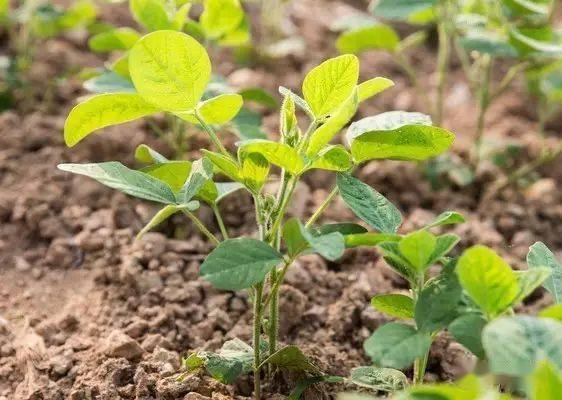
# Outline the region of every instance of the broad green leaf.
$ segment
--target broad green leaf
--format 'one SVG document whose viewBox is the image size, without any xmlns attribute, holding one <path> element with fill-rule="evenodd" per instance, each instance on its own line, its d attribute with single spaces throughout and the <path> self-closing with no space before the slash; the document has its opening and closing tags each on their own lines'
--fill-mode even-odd
<svg viewBox="0 0 562 400">
<path fill-rule="evenodd" d="M 433 7 L 437 2 L 437 0 L 381 0 L 372 4 L 374 4 L 370 11 L 376 16 L 388 19 L 405 20 L 414 15 Z"/>
<path fill-rule="evenodd" d="M 332 383 L 340 383 L 344 381 L 344 378 L 339 376 L 321 375 L 322 376 L 317 376 L 301 378 L 296 383 L 295 387 L 287 398 L 287 400 L 299 400 L 303 392 L 311 386 L 317 383 L 325 382 Z"/>
<path fill-rule="evenodd" d="M 374 159 L 388 159 L 421 161 L 441 154 L 451 146 L 454 140 L 454 135 L 446 129 L 430 126 L 430 119 L 422 114 L 395 111 L 381 114 L 372 117 L 368 117 L 354 123 L 350 126 L 346 134 L 354 160 L 358 163 Z"/>
<path fill-rule="evenodd" d="M 336 134 L 340 132 L 344 127 L 353 117 L 357 111 L 358 103 L 358 97 L 357 90 L 353 90 L 352 94 L 348 97 L 324 123 L 312 133 L 307 149 L 306 153 L 309 158 L 312 158 L 328 144 Z"/>
<path fill-rule="evenodd" d="M 296 149 L 282 143 L 257 139 L 241 142 L 239 149 L 240 158 L 244 158 L 244 154 L 259 153 L 271 163 L 285 169 L 292 174 L 298 174 L 304 169 L 304 161 L 299 155 Z"/>
<path fill-rule="evenodd" d="M 389 88 L 394 86 L 394 82 L 389 79 L 382 77 L 376 77 L 361 83 L 357 86 L 358 96 L 358 101 L 362 102 L 382 92 Z"/>
<path fill-rule="evenodd" d="M 516 48 L 520 55 L 524 56 L 533 55 L 543 55 L 549 57 L 560 57 L 562 54 L 562 44 L 551 29 L 548 27 L 542 27 L 538 28 L 523 28 L 519 29 L 511 28 L 509 31 L 510 44 Z"/>
<path fill-rule="evenodd" d="M 557 368 L 550 362 L 546 360 L 538 362 L 537 366 L 530 377 L 530 385 L 529 396 L 531 400 L 555 400 L 559 399 L 562 392 L 562 376 L 559 368 Z"/>
<path fill-rule="evenodd" d="M 514 306 L 523 301 L 527 297 L 545 281 L 550 275 L 550 269 L 546 267 L 540 268 L 535 268 L 525 271 L 516 271 L 514 272 L 517 278 L 520 290 L 518 295 L 514 301 L 512 306 Z"/>
<path fill-rule="evenodd" d="M 297 346 L 293 345 L 289 345 L 278 350 L 267 358 L 264 362 L 266 362 L 284 369 L 299 372 L 306 372 L 314 374 L 318 374 L 321 370 L 309 360 Z"/>
<path fill-rule="evenodd" d="M 502 4 L 508 7 L 512 11 L 520 15 L 531 15 L 536 14 L 546 16 L 549 14 L 551 1 L 531 0 L 502 0 Z"/>
<path fill-rule="evenodd" d="M 339 145 L 331 145 L 321 151 L 308 169 L 319 169 L 344 172 L 349 170 L 353 167 L 351 156 L 343 146 Z"/>
<path fill-rule="evenodd" d="M 195 201 L 192 201 L 187 204 L 181 206 L 171 205 L 171 204 L 166 206 L 157 212 L 154 216 L 143 228 L 137 235 L 136 238 L 137 240 L 141 238 L 144 234 L 151 230 L 161 223 L 166 220 L 173 215 L 183 209 L 190 211 L 195 211 L 199 206 L 199 202 Z"/>
<path fill-rule="evenodd" d="M 371 305 L 377 310 L 393 317 L 406 319 L 410 319 L 414 317 L 414 302 L 412 298 L 408 296 L 399 294 L 387 294 L 381 295 L 374 296 L 371 300 Z"/>
<path fill-rule="evenodd" d="M 493 57 L 513 58 L 517 57 L 517 52 L 515 48 L 508 43 L 506 39 L 500 37 L 492 32 L 478 29 L 470 32 L 464 36 L 459 38 L 459 44 L 468 52 L 476 51 L 482 54 L 488 54 Z"/>
<path fill-rule="evenodd" d="M 223 199 L 236 191 L 243 189 L 244 187 L 243 185 L 237 182 L 218 182 L 214 184 L 217 190 L 217 196 L 214 203 L 219 203 Z"/>
<path fill-rule="evenodd" d="M 384 259 L 390 267 L 394 269 L 398 273 L 412 283 L 417 282 L 418 274 L 415 267 L 410 264 L 408 260 L 404 258 L 399 249 L 399 243 L 398 245 L 400 239 L 396 241 L 384 241 L 378 244 L 378 248 L 382 251 Z"/>
<path fill-rule="evenodd" d="M 189 202 L 193 197 L 197 195 L 199 191 L 207 181 L 211 180 L 213 175 L 213 167 L 211 161 L 204 157 L 194 162 L 191 168 L 190 174 L 177 195 L 180 202 L 184 204 Z"/>
<path fill-rule="evenodd" d="M 366 352 L 371 358 L 373 362 L 381 366 L 399 369 L 403 369 L 409 367 L 417 357 L 423 357 L 428 350 L 431 344 L 431 339 L 429 334 L 418 332 L 411 326 L 397 323 L 389 323 L 377 329 L 364 343 L 364 348 Z"/>
<path fill-rule="evenodd" d="M 199 114 L 206 123 L 213 125 L 222 125 L 232 120 L 239 112 L 243 105 L 243 98 L 238 94 L 223 94 L 200 103 L 197 107 Z"/>
<path fill-rule="evenodd" d="M 335 232 L 338 232 L 345 236 L 366 233 L 367 229 L 359 224 L 351 223 L 334 223 L 332 224 L 327 224 L 315 229 L 319 233 L 317 234 L 323 235 Z"/>
<path fill-rule="evenodd" d="M 318 234 L 303 226 L 299 220 L 295 218 L 291 218 L 285 224 L 283 231 L 283 237 L 287 246 L 288 252 L 290 256 L 294 257 L 301 253 L 309 248 L 331 261 L 335 261 L 343 255 L 345 248 L 344 238 L 342 234 L 338 232 L 333 232 L 325 234 Z"/>
<path fill-rule="evenodd" d="M 136 90 L 130 79 L 129 62 L 129 53 L 127 52 L 122 55 L 118 58 L 110 65 L 109 69 L 116 74 L 122 77 L 127 79 L 127 81 L 130 81 L 130 84 L 136 92 Z"/>
<path fill-rule="evenodd" d="M 150 165 L 141 169 L 141 171 L 167 184 L 172 190 L 175 193 L 179 192 L 185 183 L 189 175 L 192 168 L 192 163 L 189 161 L 170 161 L 163 163 L 158 163 Z"/>
<path fill-rule="evenodd" d="M 129 50 L 141 37 L 139 33 L 133 29 L 126 27 L 122 28 L 118 28 L 97 34 L 90 38 L 88 42 L 90 49 L 96 52 L 107 52 L 121 50 Z"/>
<path fill-rule="evenodd" d="M 464 289 L 470 296 L 473 301 L 481 308 L 484 313 L 490 316 L 496 316 L 500 314 L 508 308 L 516 298 L 520 290 L 516 276 L 509 265 L 498 255 L 488 247 L 478 245 L 470 248 L 463 253 L 458 262 L 456 270 L 458 274 L 460 282 Z"/>
<path fill-rule="evenodd" d="M 420 272 L 425 271 L 430 266 L 428 263 L 431 259 L 431 257 L 436 247 L 436 239 L 434 235 L 424 230 L 420 230 L 409 234 L 402 238 L 398 244 L 400 252 L 404 258 Z"/>
<path fill-rule="evenodd" d="M 321 119 L 336 110 L 344 101 L 350 97 L 357 84 L 359 72 L 359 62 L 356 56 L 352 55 L 343 55 L 328 60 L 311 70 L 306 76 L 303 83 L 302 90 L 304 98 L 309 105 L 317 119 Z"/>
<path fill-rule="evenodd" d="M 456 245 L 460 241 L 460 237 L 454 234 L 445 234 L 437 237 L 436 245 L 434 250 L 427 265 L 432 265 L 438 262 L 450 252 Z"/>
<path fill-rule="evenodd" d="M 429 224 L 425 226 L 425 229 L 429 229 L 434 227 L 453 224 L 457 224 L 464 223 L 466 220 L 463 215 L 457 212 L 451 211 L 445 211 L 439 215 Z"/>
<path fill-rule="evenodd" d="M 143 172 L 130 169 L 118 162 L 107 162 L 95 164 L 59 164 L 58 167 L 61 170 L 87 176 L 94 179 L 107 186 L 118 190 L 135 197 L 166 204 L 175 204 L 176 200 L 174 194 L 169 186 L 157 179 Z"/>
<path fill-rule="evenodd" d="M 405 388 L 408 386 L 408 378 L 400 371 L 395 369 L 374 367 L 375 366 L 362 366 L 351 369 L 350 373 L 350 381 L 356 385 L 377 391 L 391 392 L 392 393 Z"/>
<path fill-rule="evenodd" d="M 549 359 L 558 369 L 562 368 L 562 323 L 548 318 L 540 318 L 525 316 L 503 317 L 490 322 L 483 330 L 482 340 L 489 362 L 491 373 L 513 376 L 524 376 L 530 374 L 541 360 Z"/>
<path fill-rule="evenodd" d="M 401 240 L 401 236 L 393 234 L 375 233 L 367 232 L 369 233 L 348 234 L 350 235 L 345 236 L 345 241 L 346 247 L 350 248 L 354 247 L 363 246 L 375 246 L 381 243 L 386 242 L 397 242 Z"/>
<path fill-rule="evenodd" d="M 209 151 L 210 150 L 202 149 L 203 154 L 224 174 L 234 181 L 242 181 L 243 177 L 240 175 L 239 167 L 234 160 L 222 154 Z"/>
<path fill-rule="evenodd" d="M 259 153 L 250 153 L 243 158 L 242 162 L 241 177 L 244 183 L 252 192 L 257 193 L 260 191 L 267 180 L 269 174 L 270 166 L 266 158 Z"/>
<path fill-rule="evenodd" d="M 528 254 L 527 255 L 527 264 L 530 269 L 548 267 L 551 271 L 550 277 L 544 282 L 544 286 L 552 295 L 557 303 L 562 303 L 562 267 L 554 255 L 543 242 L 537 242 L 531 246 Z"/>
<path fill-rule="evenodd" d="M 283 261 L 282 255 L 266 243 L 258 240 L 246 238 L 239 238 L 237 239 L 231 239 L 221 242 L 206 258 L 200 269 L 200 276 L 213 284 L 216 288 L 226 290 L 232 290 L 236 291 L 249 288 L 254 285 L 263 281 L 268 273 L 276 266 Z"/>
<path fill-rule="evenodd" d="M 554 304 L 542 310 L 538 313 L 538 316 L 546 318 L 551 318 L 562 322 L 562 304 Z"/>
<path fill-rule="evenodd" d="M 244 17 L 238 27 L 226 33 L 223 37 L 218 40 L 218 45 L 224 47 L 242 47 L 250 43 L 251 39 L 251 29 L 249 21 L 247 16 Z"/>
<path fill-rule="evenodd" d="M 293 92 L 289 89 L 282 86 L 280 86 L 278 90 L 281 95 L 285 97 L 291 97 L 296 105 L 300 108 L 312 119 L 314 119 L 314 113 L 309 104 L 302 98 Z"/>
<path fill-rule="evenodd" d="M 129 60 L 129 67 L 134 85 L 141 96 L 147 101 L 167 111 L 188 111 L 194 108 L 201 98 L 210 79 L 211 73 L 211 66 L 209 58 L 204 47 L 191 37 L 181 32 L 169 31 L 158 31 L 146 35 L 136 43 L 130 51 Z"/>
<path fill-rule="evenodd" d="M 359 218 L 379 231 L 383 233 L 396 233 L 399 227 L 402 223 L 402 217 L 398 209 L 383 196 L 369 186 L 348 174 L 338 173 L 337 178 L 337 185 L 343 199 L 348 206 Z"/>
<path fill-rule="evenodd" d="M 267 134 L 262 129 L 262 118 L 261 114 L 247 108 L 243 107 L 232 121 L 231 123 L 235 134 L 243 140 L 258 139 L 267 139 Z"/>
<path fill-rule="evenodd" d="M 358 54 L 370 50 L 381 50 L 394 51 L 398 45 L 400 39 L 397 33 L 391 26 L 383 24 L 377 24 L 369 26 L 357 28 L 344 32 L 337 38 L 336 47 L 340 53 L 349 53 Z"/>
<path fill-rule="evenodd" d="M 457 316 L 457 312 L 458 304 L 461 298 L 462 290 L 457 278 L 453 272 L 443 271 L 438 277 L 428 282 L 421 292 L 415 306 L 415 319 L 418 330 L 430 333 L 438 331 L 451 323 Z"/>
<path fill-rule="evenodd" d="M 478 377 L 474 375 L 467 375 L 462 380 L 457 383 L 445 383 L 414 385 L 407 389 L 407 395 L 399 400 L 482 400 L 487 399 L 500 400 L 497 393 L 485 393 L 490 396 L 480 397 L 482 391 L 481 384 Z M 509 400 L 502 397 L 501 400 Z"/>
<path fill-rule="evenodd" d="M 244 13 L 241 7 L 239 0 L 203 0 L 204 10 L 200 18 L 200 23 L 204 31 L 207 38 L 212 39 L 217 39 L 229 32 L 237 28 L 241 23 L 244 17 Z"/>
<path fill-rule="evenodd" d="M 123 94 L 137 92 L 131 80 L 120 75 L 112 71 L 105 71 L 99 75 L 87 80 L 83 83 L 83 87 L 90 92 L 98 94 L 108 93 Z"/>
<path fill-rule="evenodd" d="M 88 99 L 74 107 L 69 114 L 65 122 L 64 133 L 65 143 L 70 147 L 75 145 L 95 130 L 113 125 L 131 121 L 141 117 L 155 113 L 160 110 L 145 101 L 138 94 L 126 93 L 116 93 L 114 94 L 103 94 L 94 96 Z"/>
<path fill-rule="evenodd" d="M 469 350 L 476 356 L 481 359 L 485 359 L 485 353 L 482 344 L 482 331 L 487 323 L 483 316 L 473 313 L 472 313 L 462 315 L 457 318 L 449 325 L 448 330 L 459 343 Z"/>
<path fill-rule="evenodd" d="M 251 87 L 239 91 L 238 94 L 242 97 L 244 101 L 249 102 L 254 102 L 259 104 L 269 109 L 273 110 L 277 108 L 279 104 L 276 98 L 269 92 L 261 88 L 255 87 Z"/>
<path fill-rule="evenodd" d="M 169 161 L 168 159 L 147 145 L 145 144 L 140 144 L 135 150 L 135 159 L 140 162 L 145 164 L 164 163 Z"/>
<path fill-rule="evenodd" d="M 166 5 L 164 0 L 130 0 L 130 9 L 136 21 L 149 31 L 156 31 L 171 28 L 171 22 L 166 9 Z"/>
<path fill-rule="evenodd" d="M 175 30 L 182 31 L 187 21 L 189 12 L 191 8 L 192 4 L 189 2 L 181 5 L 174 14 L 171 23 L 171 27 Z"/>
</svg>

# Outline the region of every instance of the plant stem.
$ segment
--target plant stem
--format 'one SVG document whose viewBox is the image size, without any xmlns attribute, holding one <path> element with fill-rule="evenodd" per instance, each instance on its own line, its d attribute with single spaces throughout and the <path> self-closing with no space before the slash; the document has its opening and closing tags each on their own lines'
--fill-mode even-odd
<svg viewBox="0 0 562 400">
<path fill-rule="evenodd" d="M 330 193 L 319 207 L 309 219 L 306 223 L 305 227 L 309 228 L 311 226 L 315 223 L 324 211 L 325 211 L 337 194 L 339 190 L 337 186 L 330 192 Z"/>
<path fill-rule="evenodd" d="M 190 212 L 186 210 L 182 210 L 185 215 L 197 226 L 202 233 L 216 245 L 220 244 L 220 242 L 216 237 L 216 236 L 209 231 L 204 225 L 201 220 L 198 219 L 195 215 Z"/>
<path fill-rule="evenodd" d="M 438 127 L 443 123 L 443 110 L 445 90 L 447 81 L 447 75 L 450 55 L 449 46 L 449 41 L 446 24 L 448 23 L 447 18 L 447 12 L 442 12 L 438 26 L 438 36 L 439 40 L 438 55 L 438 82 L 435 115 L 435 122 Z M 445 8 L 446 4 L 442 7 Z"/>
<path fill-rule="evenodd" d="M 217 204 L 214 204 L 210 207 L 212 208 L 219 227 L 224 240 L 229 239 L 228 231 L 227 230 L 225 225 L 219 208 Z"/>
<path fill-rule="evenodd" d="M 204 130 L 208 133 L 211 140 L 215 146 L 222 154 L 226 156 L 230 159 L 231 157 L 230 153 L 226 149 L 222 144 L 217 135 L 213 127 L 207 124 L 199 114 L 197 110 L 195 110 L 194 115 Z"/>
<path fill-rule="evenodd" d="M 254 359 L 254 400 L 260 400 L 261 396 L 261 354 L 260 343 L 261 333 L 262 311 L 263 283 L 258 283 L 254 288 L 253 326 L 253 337 Z"/>
<path fill-rule="evenodd" d="M 481 156 L 482 144 L 485 127 L 485 119 L 490 103 L 490 85 L 492 66 L 492 62 L 491 58 L 488 54 L 484 54 L 482 61 L 482 80 L 479 93 L 479 112 L 477 122 L 475 142 L 475 147 L 473 157 L 474 168 L 477 169 L 480 161 Z"/>
</svg>

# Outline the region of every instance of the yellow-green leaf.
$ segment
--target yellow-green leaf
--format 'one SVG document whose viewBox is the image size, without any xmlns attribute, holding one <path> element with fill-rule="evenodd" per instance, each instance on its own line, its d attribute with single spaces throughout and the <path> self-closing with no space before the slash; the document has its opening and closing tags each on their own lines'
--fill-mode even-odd
<svg viewBox="0 0 562 400">
<path fill-rule="evenodd" d="M 385 294 L 374 296 L 371 300 L 371 305 L 379 311 L 394 317 L 406 319 L 412 319 L 414 316 L 414 302 L 411 297 L 399 294 Z"/>
<path fill-rule="evenodd" d="M 357 86 L 358 96 L 359 102 L 362 102 L 376 95 L 389 88 L 394 86 L 394 82 L 392 80 L 382 77 L 376 77 L 361 83 Z"/>
<path fill-rule="evenodd" d="M 202 149 L 203 154 L 224 174 L 234 181 L 242 181 L 242 178 L 239 172 L 239 166 L 231 159 L 222 154 L 209 151 L 205 149 Z"/>
<path fill-rule="evenodd" d="M 211 77 L 211 64 L 207 53 L 203 46 L 191 37 L 183 33 L 174 31 L 158 31 L 147 35 L 138 41 L 130 51 L 129 62 L 129 68 L 134 85 L 141 96 L 147 101 L 167 111 L 187 111 L 193 109 L 200 100 Z"/>
<path fill-rule="evenodd" d="M 202 119 L 208 124 L 219 125 L 227 123 L 235 117 L 243 106 L 243 98 L 238 94 L 223 94 L 200 103 L 197 107 L 198 112 Z"/>
<path fill-rule="evenodd" d="M 170 19 L 166 10 L 166 6 L 164 0 L 130 0 L 130 6 L 131 12 L 137 22 L 145 27 L 149 31 L 153 31 L 171 28 L 171 24 Z"/>
<path fill-rule="evenodd" d="M 94 35 L 88 42 L 89 48 L 96 52 L 106 52 L 120 50 L 129 50 L 140 38 L 140 34 L 132 28 L 124 27 L 114 29 Z"/>
<path fill-rule="evenodd" d="M 393 28 L 387 25 L 381 24 L 376 24 L 371 26 L 361 27 L 346 31 L 339 36 L 336 42 L 336 47 L 340 53 L 352 53 L 356 54 L 370 50 L 381 50 L 394 51 L 399 44 L 400 38 Z"/>
<path fill-rule="evenodd" d="M 182 206 L 174 205 L 168 205 L 158 211 L 154 216 L 143 228 L 136 236 L 136 240 L 140 239 L 144 234 L 151 230 L 164 221 L 176 213 L 184 209 L 191 211 L 196 210 L 199 206 L 199 201 L 192 201 L 187 204 Z"/>
<path fill-rule="evenodd" d="M 306 76 L 303 83 L 302 90 L 305 100 L 313 111 L 316 118 L 320 119 L 330 114 L 338 108 L 344 101 L 350 97 L 358 82 L 359 70 L 359 62 L 356 56 L 347 54 L 326 61 L 311 70 Z"/>
<path fill-rule="evenodd" d="M 95 130 L 109 126 L 134 120 L 138 118 L 158 112 L 158 108 L 148 103 L 137 94 L 131 93 L 113 93 L 111 94 L 103 94 L 92 97 L 74 107 L 69 114 L 66 120 L 64 130 L 64 136 L 67 146 L 72 147 Z"/>
<path fill-rule="evenodd" d="M 327 147 L 319 153 L 318 157 L 308 169 L 321 169 L 333 171 L 347 171 L 353 166 L 351 156 L 343 146 L 339 145 L 335 145 Z"/>
<path fill-rule="evenodd" d="M 217 39 L 240 26 L 241 23 L 244 17 L 244 13 L 241 7 L 239 0 L 204 0 L 204 10 L 200 18 L 200 23 L 207 37 L 211 39 Z"/>
<path fill-rule="evenodd" d="M 243 159 L 245 154 L 258 153 L 264 157 L 271 163 L 285 169 L 292 174 L 298 174 L 304 169 L 304 162 L 295 149 L 285 144 L 276 142 L 258 139 L 253 140 L 249 140 L 241 143 L 240 148 L 241 159 Z"/>
<path fill-rule="evenodd" d="M 241 175 L 245 185 L 253 192 L 259 192 L 266 181 L 269 173 L 269 163 L 265 157 L 258 153 L 251 153 L 243 158 L 242 163 Z"/>
</svg>

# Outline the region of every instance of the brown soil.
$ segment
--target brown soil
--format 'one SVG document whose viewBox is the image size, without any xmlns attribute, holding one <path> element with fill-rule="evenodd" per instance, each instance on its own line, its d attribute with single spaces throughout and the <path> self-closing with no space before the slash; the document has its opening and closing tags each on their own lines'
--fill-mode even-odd
<svg viewBox="0 0 562 400">
<path fill-rule="evenodd" d="M 117 160 L 133 165 L 132 153 L 136 145 L 147 142 L 166 152 L 142 121 L 108 129 L 70 150 L 64 147 L 61 130 L 68 111 L 82 91 L 78 80 L 72 77 L 48 91 L 46 87 L 69 66 L 102 66 L 102 60 L 88 54 L 83 36 L 48 41 L 40 50 L 32 74 L 38 95 L 32 112 L 21 114 L 7 110 L 0 117 L 0 399 L 220 399 L 251 396 L 250 376 L 231 386 L 223 386 L 202 375 L 193 375 L 183 382 L 176 382 L 180 356 L 194 349 L 217 349 L 225 339 L 238 337 L 249 342 L 251 315 L 247 293 L 220 292 L 198 278 L 198 266 L 212 247 L 181 217 L 165 225 L 160 233 L 150 233 L 136 243 L 133 237 L 156 209 L 152 205 L 131 199 L 87 179 L 62 173 L 54 167 L 61 162 L 89 162 Z M 461 249 L 478 242 L 494 247 L 516 267 L 523 267 L 528 246 L 540 239 L 556 251 L 562 251 L 562 194 L 559 189 L 561 161 L 541 171 L 542 178 L 522 193 L 510 188 L 498 198 L 480 203 L 484 187 L 499 172 L 488 164 L 473 186 L 433 191 L 415 165 L 395 162 L 382 162 L 366 165 L 358 175 L 398 205 L 405 215 L 404 231 L 418 227 L 446 209 L 463 212 L 470 221 L 453 229 L 462 237 Z M 281 341 L 298 345 L 328 373 L 344 375 L 350 368 L 369 363 L 362 350 L 362 342 L 387 319 L 368 305 L 373 294 L 405 290 L 405 283 L 383 264 L 374 249 L 349 250 L 342 260 L 332 263 L 315 256 L 302 257 L 289 272 L 281 296 Z M 291 7 L 290 17 L 307 44 L 306 59 L 294 57 L 235 72 L 231 80 L 242 85 L 263 86 L 274 91 L 279 84 L 297 89 L 305 71 L 333 53 L 334 36 L 328 29 L 335 15 L 343 14 L 350 6 L 324 0 L 300 0 Z M 533 101 L 524 94 L 523 83 L 518 82 L 489 112 L 487 135 L 500 140 L 513 139 L 526 144 L 528 158 L 538 147 L 533 134 L 535 111 Z M 360 110 L 363 116 L 394 109 L 423 110 L 405 79 L 386 54 L 374 53 L 362 56 L 362 77 L 390 76 L 398 85 Z M 454 154 L 466 157 L 473 133 L 475 106 L 460 72 L 453 72 L 448 90 L 446 127 L 458 134 Z M 448 380 L 462 375 L 473 362 L 465 351 L 444 335 L 433 345 L 427 380 Z M 306 178 L 292 205 L 292 215 L 309 216 L 330 190 L 334 177 L 315 172 Z M 251 200 L 240 193 L 223 206 L 227 224 L 235 235 L 253 235 Z M 425 48 L 415 55 L 420 74 L 431 86 L 436 79 L 430 72 L 436 59 L 432 48 Z M 295 376 L 282 376 L 276 387 L 266 388 L 267 397 L 277 398 L 290 392 Z M 323 217 L 327 221 L 351 220 L 354 216 L 337 200 Z M 113 6 L 106 13 L 107 18 L 119 24 L 129 23 L 125 6 Z M 216 68 L 226 75 L 238 68 L 221 53 Z M 540 289 L 525 307 L 531 310 L 550 301 Z M 335 388 L 327 386 L 307 394 L 307 398 L 329 397 Z M 211 214 L 202 209 L 200 217 L 216 230 Z M 271 130 L 275 129 L 276 115 L 266 118 Z M 550 127 L 553 132 L 562 125 L 560 119 Z M 203 138 L 191 148 L 205 146 Z"/>
</svg>

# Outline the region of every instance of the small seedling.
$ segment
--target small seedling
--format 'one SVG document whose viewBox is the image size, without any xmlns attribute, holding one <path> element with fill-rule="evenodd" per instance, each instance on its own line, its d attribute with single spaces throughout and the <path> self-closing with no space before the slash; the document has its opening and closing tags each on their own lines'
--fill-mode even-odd
<svg viewBox="0 0 562 400">
<path fill-rule="evenodd" d="M 136 157 L 150 166 L 133 171 L 117 162 L 94 164 L 63 164 L 58 168 L 88 176 L 133 196 L 163 204 L 163 208 L 146 227 L 143 232 L 177 212 L 185 213 L 216 247 L 206 258 L 200 269 L 200 276 L 222 290 L 249 290 L 253 304 L 253 337 L 252 346 L 237 341 L 229 342 L 217 353 L 197 352 L 185 360 L 187 370 L 203 368 L 223 382 L 230 382 L 243 373 L 254 372 L 254 398 L 261 397 L 261 371 L 266 365 L 271 373 L 277 368 L 295 370 L 315 379 L 328 379 L 294 346 L 278 347 L 279 291 L 287 271 L 299 255 L 314 252 L 334 261 L 344 253 L 348 235 L 364 232 L 365 228 L 352 224 L 314 225 L 339 190 L 357 214 L 367 213 L 366 221 L 385 235 L 393 236 L 400 222 L 390 206 L 381 200 L 382 196 L 350 175 L 358 164 L 379 159 L 424 160 L 446 151 L 452 144 L 454 135 L 446 130 L 432 126 L 429 118 L 417 113 L 391 112 L 367 118 L 351 124 L 346 135 L 347 146 L 330 143 L 351 120 L 360 103 L 392 86 L 392 82 L 384 78 L 375 78 L 359 83 L 359 60 L 351 54 L 327 60 L 307 73 L 302 86 L 302 97 L 285 88 L 279 89 L 284 98 L 281 110 L 279 140 L 253 139 L 238 143 L 237 155 L 233 155 L 223 144 L 218 133 L 210 124 L 231 120 L 243 104 L 240 94 L 221 95 L 202 101 L 211 77 L 211 65 L 206 51 L 194 38 L 177 31 L 165 30 L 151 33 L 138 40 L 128 52 L 128 66 L 136 93 L 114 93 L 97 95 L 77 105 L 70 113 L 65 125 L 65 142 L 72 147 L 98 129 L 163 111 L 186 120 L 197 121 L 208 134 L 215 150 L 203 150 L 203 157 L 195 162 L 168 160 L 147 146 L 138 147 Z M 299 179 L 312 168 L 338 172 L 338 186 L 306 223 L 285 216 Z M 217 204 L 219 200 L 236 189 L 244 189 L 254 200 L 258 237 L 229 238 L 228 228 L 223 224 Z M 222 234 L 220 240 L 193 214 L 201 202 L 208 204 L 215 212 Z M 386 385 L 400 381 L 399 375 L 363 370 L 354 376 L 364 384 L 382 375 L 387 381 Z M 280 169 L 276 196 L 263 192 L 264 183 L 275 179 L 271 167 Z M 297 108 L 310 119 L 308 129 L 301 130 L 297 116 Z M 225 175 L 231 182 L 221 184 L 213 182 L 214 173 Z M 366 209 L 363 194 L 367 195 L 372 207 Z"/>
</svg>

